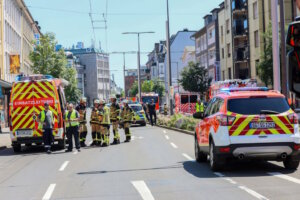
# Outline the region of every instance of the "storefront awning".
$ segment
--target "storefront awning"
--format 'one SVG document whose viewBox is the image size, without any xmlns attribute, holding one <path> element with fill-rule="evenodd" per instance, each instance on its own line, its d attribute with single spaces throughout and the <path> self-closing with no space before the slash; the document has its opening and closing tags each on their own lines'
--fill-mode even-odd
<svg viewBox="0 0 300 200">
<path fill-rule="evenodd" d="M 12 88 L 12 83 L 5 81 L 0 79 L 0 86 L 6 89 L 8 89 Z"/>
</svg>

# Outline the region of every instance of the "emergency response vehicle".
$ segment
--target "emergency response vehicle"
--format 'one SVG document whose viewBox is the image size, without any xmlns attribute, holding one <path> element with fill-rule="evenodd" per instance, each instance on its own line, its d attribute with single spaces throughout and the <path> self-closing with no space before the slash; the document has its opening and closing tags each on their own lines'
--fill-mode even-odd
<svg viewBox="0 0 300 200">
<path fill-rule="evenodd" d="M 11 92 L 9 108 L 9 112 L 11 136 L 12 146 L 15 152 L 21 152 L 21 145 L 31 146 L 33 143 L 38 144 L 42 144 L 43 130 L 40 129 L 37 120 L 38 116 L 43 109 L 44 111 L 44 103 L 48 103 L 51 111 L 53 112 L 54 120 L 53 136 L 55 141 L 57 141 L 61 148 L 65 148 L 65 130 L 63 120 L 63 116 L 66 104 L 64 92 L 63 88 L 69 83 L 62 79 L 55 79 L 51 76 L 45 75 L 35 75 L 31 76 L 18 76 L 13 84 Z"/>
<path fill-rule="evenodd" d="M 138 124 L 142 126 L 146 126 L 146 118 L 145 113 L 141 104 L 129 104 L 129 106 L 134 112 L 133 121 L 136 123 L 134 124 Z"/>
<path fill-rule="evenodd" d="M 285 96 L 276 91 L 272 91 L 265 88 L 251 87 L 253 88 L 231 88 L 223 89 L 214 97 L 210 100 L 202 118 L 203 120 L 196 125 L 195 130 L 195 157 L 198 162 L 205 162 L 209 154 L 210 166 L 212 170 L 218 170 L 222 168 L 228 160 L 235 159 L 243 160 L 246 159 L 256 159 L 282 161 L 287 169 L 295 169 L 298 167 L 300 158 L 300 138 L 298 121 L 298 117 L 288 104 Z"/>
<path fill-rule="evenodd" d="M 141 96 L 141 103 L 150 103 L 148 104 L 152 103 L 152 100 L 154 100 L 155 106 L 155 110 L 158 111 L 159 109 L 159 95 L 155 93 L 151 92 L 149 93 L 142 93 Z"/>
<path fill-rule="evenodd" d="M 195 106 L 197 102 L 198 97 L 199 99 L 199 95 L 195 93 L 176 93 L 175 96 L 175 112 L 177 113 L 192 114 L 196 112 L 195 107 Z"/>
</svg>

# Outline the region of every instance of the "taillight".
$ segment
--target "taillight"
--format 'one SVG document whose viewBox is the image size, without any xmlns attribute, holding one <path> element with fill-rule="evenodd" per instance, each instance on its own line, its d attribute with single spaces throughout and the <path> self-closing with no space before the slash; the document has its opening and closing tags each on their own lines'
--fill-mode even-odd
<svg viewBox="0 0 300 200">
<path fill-rule="evenodd" d="M 300 150 L 300 144 L 294 144 L 294 150 L 297 150 L 295 151 Z"/>
<path fill-rule="evenodd" d="M 218 150 L 222 153 L 229 153 L 230 151 L 230 147 L 222 147 Z"/>
<path fill-rule="evenodd" d="M 235 117 L 231 116 L 223 115 L 218 116 L 217 118 L 219 121 L 221 126 L 231 126 L 235 120 Z"/>
<path fill-rule="evenodd" d="M 298 118 L 297 114 L 293 113 L 291 114 L 289 114 L 288 117 L 289 121 L 293 124 L 298 124 Z"/>
</svg>

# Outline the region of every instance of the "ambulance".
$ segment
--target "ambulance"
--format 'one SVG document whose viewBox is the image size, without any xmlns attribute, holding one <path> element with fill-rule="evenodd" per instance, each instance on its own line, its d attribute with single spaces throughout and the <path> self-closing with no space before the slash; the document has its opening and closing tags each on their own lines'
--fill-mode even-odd
<svg viewBox="0 0 300 200">
<path fill-rule="evenodd" d="M 53 139 L 61 148 L 65 148 L 65 127 L 63 121 L 63 116 L 66 104 L 64 92 L 64 88 L 68 83 L 66 80 L 53 78 L 52 76 L 46 75 L 39 75 L 25 76 L 19 75 L 13 84 L 10 97 L 9 112 L 11 139 L 12 145 L 14 152 L 20 152 L 23 145 L 30 147 L 33 144 L 42 145 L 43 141 L 43 130 L 39 129 L 39 125 L 37 121 L 38 116 L 44 108 L 46 101 L 49 105 L 54 117 Z"/>
</svg>

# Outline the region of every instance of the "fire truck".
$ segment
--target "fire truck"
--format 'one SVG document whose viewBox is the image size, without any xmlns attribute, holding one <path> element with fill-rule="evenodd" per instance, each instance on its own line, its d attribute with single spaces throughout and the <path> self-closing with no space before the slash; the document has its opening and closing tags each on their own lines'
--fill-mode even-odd
<svg viewBox="0 0 300 200">
<path fill-rule="evenodd" d="M 52 112 L 53 112 L 54 120 L 53 137 L 58 143 L 61 148 L 65 148 L 65 127 L 63 121 L 63 116 L 66 104 L 64 92 L 64 87 L 69 83 L 63 79 L 56 79 L 51 76 L 45 75 L 34 75 L 30 76 L 18 76 L 13 84 L 11 92 L 9 108 L 9 113 L 12 147 L 15 152 L 21 152 L 21 145 L 31 146 L 33 144 L 41 145 L 43 141 L 43 130 L 40 130 L 38 125 L 37 118 L 40 113 L 44 108 L 44 104 L 48 103 Z"/>
<path fill-rule="evenodd" d="M 155 109 L 158 110 L 159 110 L 159 95 L 155 93 L 151 92 L 149 93 L 142 93 L 141 96 L 141 103 L 149 103 L 149 105 L 152 101 L 153 99 L 155 104 Z"/>
<path fill-rule="evenodd" d="M 176 93 L 175 96 L 175 112 L 177 113 L 192 114 L 196 112 L 195 107 L 197 100 L 199 97 L 199 95 L 195 93 Z"/>
</svg>

